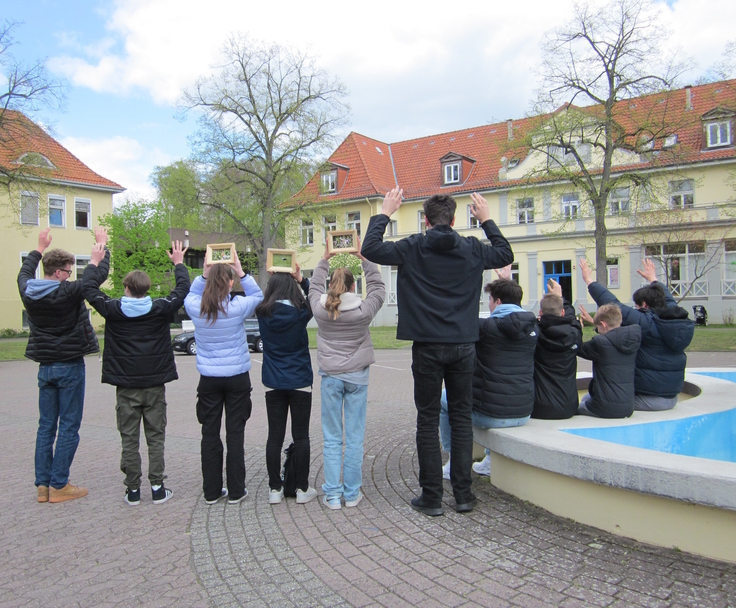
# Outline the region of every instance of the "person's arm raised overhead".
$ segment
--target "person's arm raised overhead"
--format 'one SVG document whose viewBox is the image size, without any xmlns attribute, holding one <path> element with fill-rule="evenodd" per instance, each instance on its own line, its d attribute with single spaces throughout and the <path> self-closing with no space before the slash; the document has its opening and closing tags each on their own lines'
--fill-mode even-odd
<svg viewBox="0 0 736 608">
<path fill-rule="evenodd" d="M 109 304 L 112 300 L 109 296 L 100 290 L 100 285 L 107 279 L 107 268 L 109 268 L 109 251 L 107 251 L 103 242 L 98 241 L 94 245 L 90 256 L 90 260 L 84 271 L 82 279 L 82 292 L 85 298 L 103 318 L 107 318 Z"/>
<path fill-rule="evenodd" d="M 404 239 L 394 242 L 383 242 L 383 236 L 391 215 L 401 206 L 403 197 L 403 190 L 397 186 L 386 194 L 383 201 L 381 213 L 371 218 L 363 240 L 361 252 L 365 258 L 377 264 L 392 265 L 402 265 L 405 260 L 405 243 Z"/>
<path fill-rule="evenodd" d="M 375 316 L 381 308 L 385 300 L 386 293 L 385 286 L 380 273 L 376 264 L 366 259 L 360 252 L 352 254 L 361 260 L 366 282 L 366 296 L 363 303 L 363 307 L 368 311 L 371 318 Z M 359 248 L 361 243 L 358 243 Z"/>
<path fill-rule="evenodd" d="M 486 199 L 477 193 L 471 193 L 471 199 L 473 203 L 471 207 L 471 214 L 477 219 L 485 233 L 490 243 L 490 246 L 483 246 L 484 265 L 485 269 L 502 268 L 513 263 L 514 259 L 513 252 L 510 245 L 490 216 L 490 211 Z"/>
<path fill-rule="evenodd" d="M 185 253 L 189 249 L 183 246 L 182 241 L 171 241 L 172 248 L 171 252 L 167 251 L 167 255 L 175 266 L 175 278 L 176 284 L 174 290 L 164 299 L 169 303 L 168 310 L 173 314 L 183 303 L 185 298 L 189 291 L 190 287 L 189 271 L 183 262 Z"/>
<path fill-rule="evenodd" d="M 596 281 L 592 270 L 584 258 L 579 258 L 579 264 L 583 280 L 588 287 L 589 293 L 599 307 L 605 304 L 615 304 L 620 305 L 620 302 L 607 288 Z"/>
</svg>

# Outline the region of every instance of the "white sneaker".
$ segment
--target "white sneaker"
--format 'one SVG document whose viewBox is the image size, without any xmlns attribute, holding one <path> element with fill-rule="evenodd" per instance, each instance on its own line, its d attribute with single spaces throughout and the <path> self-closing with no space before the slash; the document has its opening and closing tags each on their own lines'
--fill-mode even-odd
<svg viewBox="0 0 736 608">
<path fill-rule="evenodd" d="M 448 459 L 447 463 L 444 465 L 442 469 L 443 473 L 443 479 L 448 480 L 450 480 L 450 459 Z"/>
<path fill-rule="evenodd" d="M 271 489 L 269 493 L 269 504 L 279 504 L 282 500 L 284 495 L 283 486 L 280 490 Z"/>
<path fill-rule="evenodd" d="M 472 468 L 474 472 L 480 475 L 485 476 L 490 476 L 491 470 L 490 455 L 486 454 L 483 460 L 479 462 L 473 463 Z"/>
<path fill-rule="evenodd" d="M 345 506 L 349 508 L 356 507 L 357 507 L 363 498 L 363 494 L 359 491 L 358 495 L 354 499 L 350 500 L 345 500 Z"/>
<path fill-rule="evenodd" d="M 341 509 L 341 500 L 339 496 L 330 496 L 324 495 L 322 501 L 325 506 L 329 509 L 333 510 L 337 510 Z"/>
<path fill-rule="evenodd" d="M 301 489 L 297 489 L 296 496 L 296 500 L 297 504 L 304 504 L 309 502 L 314 499 L 317 495 L 317 490 L 311 487 L 308 487 L 307 491 L 302 491 Z"/>
</svg>

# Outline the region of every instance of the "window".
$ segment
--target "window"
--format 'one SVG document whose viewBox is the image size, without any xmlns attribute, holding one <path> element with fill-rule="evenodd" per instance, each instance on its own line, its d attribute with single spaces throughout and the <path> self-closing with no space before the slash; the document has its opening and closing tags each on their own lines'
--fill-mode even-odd
<svg viewBox="0 0 736 608">
<path fill-rule="evenodd" d="M 712 147 L 730 145 L 731 141 L 730 128 L 730 121 L 722 121 L 718 122 L 710 123 L 706 125 L 707 135 L 707 146 Z"/>
<path fill-rule="evenodd" d="M 664 142 L 663 144 L 663 148 L 670 148 L 675 146 L 678 142 L 678 137 L 675 133 L 666 137 Z"/>
<path fill-rule="evenodd" d="M 516 263 L 512 263 L 511 268 L 511 280 L 512 280 L 518 284 L 520 284 L 519 271 L 519 264 L 515 262 Z"/>
<path fill-rule="evenodd" d="M 704 276 L 706 263 L 704 242 L 691 242 L 689 243 L 672 243 L 657 245 L 649 245 L 645 247 L 645 254 L 653 259 L 657 265 L 658 279 L 667 285 L 675 297 L 694 296 L 708 296 L 708 284 Z"/>
<path fill-rule="evenodd" d="M 16 162 L 17 163 L 45 168 L 49 168 L 53 169 L 55 167 L 48 158 L 41 154 L 36 152 L 31 152 L 23 154 Z"/>
<path fill-rule="evenodd" d="M 337 230 L 336 216 L 334 214 L 329 216 L 323 216 L 322 221 L 323 225 L 322 236 L 322 245 L 326 244 L 327 232 L 333 231 Z"/>
<path fill-rule="evenodd" d="M 620 288 L 620 281 L 619 262 L 618 258 L 608 258 L 606 262 L 607 272 L 607 282 L 609 288 Z"/>
<path fill-rule="evenodd" d="M 65 225 L 65 201 L 64 197 L 50 195 L 48 200 L 49 208 L 48 212 L 49 218 L 49 226 L 64 227 Z"/>
<path fill-rule="evenodd" d="M 336 192 L 336 182 L 337 174 L 336 170 L 321 174 L 322 190 L 323 193 L 332 193 Z"/>
<path fill-rule="evenodd" d="M 608 207 L 609 214 L 615 215 L 623 213 L 628 213 L 630 209 L 630 204 L 629 187 L 625 187 L 623 188 L 616 188 L 609 194 Z"/>
<path fill-rule="evenodd" d="M 397 220 L 389 220 L 389 221 L 386 228 L 386 236 L 396 236 L 398 233 L 397 224 Z"/>
<path fill-rule="evenodd" d="M 20 263 L 22 267 L 23 263 L 26 261 L 29 252 L 21 252 L 20 254 L 21 258 Z M 42 265 L 43 264 L 39 263 L 36 270 L 35 277 L 36 278 L 42 278 L 41 275 L 41 271 Z"/>
<path fill-rule="evenodd" d="M 360 212 L 348 212 L 346 215 L 346 228 L 349 230 L 356 230 L 360 238 L 361 234 L 361 216 Z"/>
<path fill-rule="evenodd" d="M 568 193 L 562 195 L 562 212 L 564 219 L 578 218 L 580 209 L 579 198 L 577 193 Z"/>
<path fill-rule="evenodd" d="M 478 220 L 473 216 L 471 211 L 472 209 L 472 205 L 467 205 L 467 214 L 468 222 L 467 224 L 469 228 L 479 228 L 480 224 Z"/>
<path fill-rule="evenodd" d="M 458 162 L 456 163 L 449 163 L 444 166 L 444 184 L 451 184 L 460 182 L 460 163 Z"/>
<path fill-rule="evenodd" d="M 391 305 L 397 305 L 397 288 L 398 266 L 391 266 L 389 272 L 390 274 L 388 287 L 387 292 L 386 304 Z"/>
<path fill-rule="evenodd" d="M 75 224 L 76 228 L 88 229 L 91 228 L 90 213 L 91 215 L 91 201 L 88 199 L 75 198 Z"/>
<path fill-rule="evenodd" d="M 517 209 L 517 220 L 519 224 L 534 223 L 534 202 L 533 198 L 518 199 L 516 203 Z"/>
<path fill-rule="evenodd" d="M 21 211 L 20 216 L 21 224 L 28 225 L 38 225 L 39 221 L 39 196 L 35 193 L 26 192 L 21 194 Z"/>
<path fill-rule="evenodd" d="M 425 214 L 424 210 L 419 210 L 418 213 L 418 232 L 422 233 L 426 233 L 427 228 L 425 218 Z"/>
<path fill-rule="evenodd" d="M 670 182 L 670 206 L 673 208 L 692 208 L 694 204 L 694 184 L 692 179 L 674 181 Z"/>
<path fill-rule="evenodd" d="M 82 278 L 85 268 L 89 264 L 90 260 L 90 256 L 75 256 L 76 258 L 75 266 L 76 274 L 76 279 L 78 280 Z"/>
<path fill-rule="evenodd" d="M 314 244 L 313 231 L 313 221 L 301 220 L 301 246 L 311 246 Z"/>
<path fill-rule="evenodd" d="M 724 244 L 725 254 L 724 273 L 722 283 L 722 295 L 736 296 L 736 240 L 727 240 Z"/>
</svg>

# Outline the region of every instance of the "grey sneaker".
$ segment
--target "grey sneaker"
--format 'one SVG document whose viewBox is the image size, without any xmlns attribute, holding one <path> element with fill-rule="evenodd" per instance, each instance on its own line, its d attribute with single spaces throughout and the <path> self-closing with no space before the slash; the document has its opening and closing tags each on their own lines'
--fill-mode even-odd
<svg viewBox="0 0 736 608">
<path fill-rule="evenodd" d="M 479 462 L 473 463 L 472 467 L 473 471 L 479 475 L 486 476 L 490 476 L 491 472 L 491 466 L 490 457 L 487 453 L 483 460 Z"/>
<path fill-rule="evenodd" d="M 269 504 L 277 504 L 281 503 L 284 495 L 283 486 L 280 490 L 271 489 L 269 493 Z"/>
<path fill-rule="evenodd" d="M 331 496 L 324 495 L 322 501 L 324 505 L 329 509 L 333 510 L 337 510 L 341 509 L 341 500 L 339 496 Z"/>
<path fill-rule="evenodd" d="M 317 491 L 312 487 L 308 487 L 307 491 L 302 491 L 301 489 L 297 489 L 296 496 L 296 502 L 299 504 L 304 504 L 309 502 L 314 499 L 317 495 Z"/>
<path fill-rule="evenodd" d="M 206 498 L 206 504 L 211 505 L 216 504 L 219 500 L 228 496 L 228 491 L 226 488 L 222 488 L 220 496 L 212 500 L 207 500 Z"/>
<path fill-rule="evenodd" d="M 360 502 L 361 502 L 363 498 L 363 494 L 359 491 L 358 495 L 353 499 L 348 500 L 347 498 L 345 501 L 345 506 L 349 508 L 356 507 L 357 507 Z"/>
</svg>

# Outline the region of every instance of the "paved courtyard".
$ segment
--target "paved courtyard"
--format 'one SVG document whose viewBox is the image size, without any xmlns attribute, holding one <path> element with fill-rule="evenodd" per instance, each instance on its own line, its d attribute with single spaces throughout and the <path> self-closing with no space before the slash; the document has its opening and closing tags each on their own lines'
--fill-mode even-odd
<svg viewBox="0 0 736 608">
<path fill-rule="evenodd" d="M 445 517 L 428 518 L 410 509 L 409 502 L 418 492 L 409 350 L 379 351 L 371 373 L 365 451 L 363 501 L 357 508 L 329 511 L 317 500 L 302 506 L 290 499 L 271 507 L 265 466 L 266 418 L 258 355 L 253 355 L 253 414 L 246 428 L 247 499 L 238 505 L 206 505 L 202 497 L 199 461 L 199 427 L 193 410 L 198 376 L 193 357 L 176 356 L 181 379 L 168 386 L 167 484 L 176 494 L 167 504 L 153 506 L 145 484 L 140 507 L 130 507 L 123 502 L 122 474 L 118 471 L 120 440 L 115 426 L 113 386 L 101 385 L 99 357 L 87 357 L 87 390 L 81 442 L 72 469 L 72 483 L 89 487 L 89 497 L 57 505 L 35 503 L 33 458 L 37 413 L 36 364 L 26 361 L 0 363 L 0 483 L 0 606 L 475 606 L 576 606 L 717 607 L 736 606 L 736 566 L 637 543 L 559 518 L 494 489 L 486 479 L 473 475 L 479 506 L 470 514 L 458 515 L 448 506 L 452 499 L 448 481 L 445 485 L 447 508 Z M 311 427 L 312 479 L 318 490 L 322 482 L 319 389 L 316 385 Z M 690 355 L 690 366 L 736 366 L 736 354 L 706 353 Z"/>
</svg>

